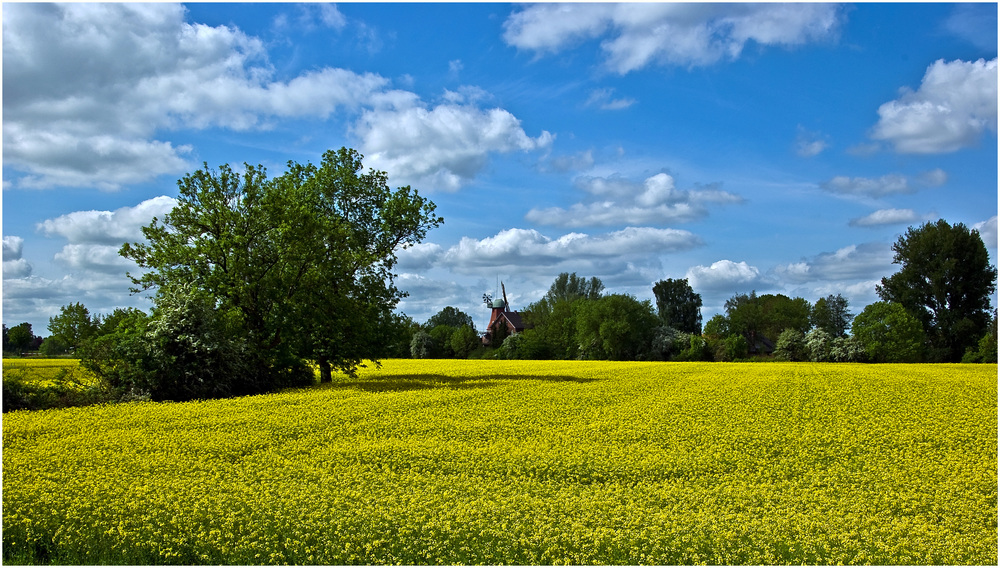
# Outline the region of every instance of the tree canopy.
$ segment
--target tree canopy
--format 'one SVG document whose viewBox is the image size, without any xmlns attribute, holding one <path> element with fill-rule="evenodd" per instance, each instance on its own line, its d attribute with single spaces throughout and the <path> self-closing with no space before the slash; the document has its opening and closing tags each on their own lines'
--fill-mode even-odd
<svg viewBox="0 0 1000 568">
<path fill-rule="evenodd" d="M 392 321 L 391 312 L 403 294 L 394 287 L 392 270 L 398 250 L 420 242 L 428 231 L 444 221 L 434 214 L 435 205 L 407 186 L 390 191 L 384 171 L 363 171 L 362 156 L 352 149 L 325 152 L 321 165 L 289 163 L 285 174 L 269 180 L 264 167 L 247 165 L 241 173 L 224 164 L 216 172 L 206 167 L 180 179 L 178 205 L 162 219 L 142 228 L 148 242 L 125 244 L 119 252 L 148 271 L 132 279 L 137 291 L 156 288 L 163 292 L 185 282 L 209 296 L 225 319 L 235 322 L 251 356 L 258 360 L 254 368 L 274 378 L 295 368 L 304 359 L 317 360 L 323 377 L 328 379 L 331 366 L 351 373 L 364 358 L 377 357 L 390 337 L 384 327 Z"/>
<path fill-rule="evenodd" d="M 883 300 L 901 304 L 920 322 L 932 346 L 934 360 L 959 362 L 967 348 L 974 346 L 988 330 L 990 319 L 990 297 L 996 289 L 997 269 L 989 263 L 988 252 L 977 230 L 968 228 L 960 223 L 952 226 L 942 219 L 933 224 L 929 222 L 917 228 L 911 227 L 892 247 L 895 253 L 893 262 L 902 266 L 898 272 L 882 279 L 876 290 Z"/>
<path fill-rule="evenodd" d="M 656 282 L 653 287 L 658 316 L 664 325 L 689 334 L 701 334 L 702 320 L 701 310 L 702 304 L 701 296 L 696 293 L 686 279 L 667 279 Z"/>
</svg>

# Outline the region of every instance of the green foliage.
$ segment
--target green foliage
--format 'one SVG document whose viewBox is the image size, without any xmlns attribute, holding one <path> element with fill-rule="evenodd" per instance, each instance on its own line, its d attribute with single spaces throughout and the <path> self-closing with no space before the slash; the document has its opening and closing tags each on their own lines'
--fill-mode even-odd
<svg viewBox="0 0 1000 568">
<path fill-rule="evenodd" d="M 82 304 L 78 302 L 61 307 L 60 315 L 54 316 L 49 319 L 48 329 L 52 337 L 56 338 L 71 351 L 80 347 L 83 342 L 93 337 L 98 330 L 100 322 L 98 318 L 91 316 L 88 309 Z"/>
<path fill-rule="evenodd" d="M 33 341 L 34 337 L 31 324 L 26 321 L 9 329 L 7 335 L 9 347 L 13 349 L 18 356 L 27 349 Z"/>
<path fill-rule="evenodd" d="M 132 279 L 137 289 L 162 288 L 188 282 L 212 299 L 228 330 L 243 343 L 248 368 L 253 369 L 242 387 L 273 388 L 294 379 L 304 369 L 303 360 L 316 360 L 327 377 L 332 367 L 350 373 L 366 358 L 376 358 L 385 352 L 392 337 L 392 310 L 403 294 L 393 286 L 393 268 L 398 250 L 420 242 L 443 219 L 434 215 L 435 206 L 408 187 L 389 190 L 385 172 L 363 171 L 360 153 L 344 148 L 325 153 L 320 167 L 289 162 L 285 174 L 269 180 L 263 167 L 246 164 L 242 174 L 225 165 L 217 171 L 199 170 L 179 180 L 178 205 L 164 218 L 142 229 L 148 242 L 123 245 L 120 253 L 148 271 Z"/>
<path fill-rule="evenodd" d="M 586 278 L 577 276 L 575 272 L 571 274 L 563 272 L 558 275 L 551 286 L 544 299 L 551 303 L 562 301 L 572 302 L 579 299 L 596 300 L 600 298 L 604 287 L 602 281 L 596 277 Z"/>
<path fill-rule="evenodd" d="M 576 339 L 580 347 L 580 357 L 584 359 L 627 360 L 635 360 L 649 357 L 651 343 L 659 321 L 653 310 L 651 302 L 647 300 L 641 302 L 629 295 L 612 294 L 596 300 L 581 302 L 576 320 Z"/>
<path fill-rule="evenodd" d="M 832 360 L 832 356 L 831 352 L 833 339 L 828 332 L 820 328 L 816 328 L 806 333 L 804 339 L 806 352 L 810 361 L 815 362 L 828 362 Z"/>
<path fill-rule="evenodd" d="M 106 392 L 97 385 L 80 379 L 73 365 L 58 370 L 54 376 L 43 382 L 31 376 L 32 368 L 3 368 L 2 409 L 4 413 L 17 410 L 37 410 L 83 406 L 107 402 L 109 398 Z"/>
<path fill-rule="evenodd" d="M 830 353 L 831 361 L 836 362 L 867 362 L 868 358 L 864 347 L 858 339 L 853 337 L 838 337 L 833 339 L 830 344 Z"/>
<path fill-rule="evenodd" d="M 69 352 L 70 346 L 57 336 L 50 336 L 43 341 L 39 349 L 40 353 L 46 357 L 54 357 L 63 355 Z"/>
<path fill-rule="evenodd" d="M 775 340 L 785 331 L 791 329 L 803 334 L 810 329 L 810 315 L 811 307 L 808 301 L 800 297 L 790 298 L 781 294 L 774 295 L 768 294 L 759 297 L 761 316 L 760 332 L 770 339 Z"/>
<path fill-rule="evenodd" d="M 789 328 L 780 333 L 776 342 L 774 355 L 776 359 L 786 361 L 804 361 L 809 357 L 804 334 L 797 329 Z"/>
<path fill-rule="evenodd" d="M 468 325 L 463 325 L 458 328 L 452 334 L 449 342 L 451 350 L 455 357 L 464 359 L 467 358 L 482 346 L 481 339 L 472 326 Z"/>
<path fill-rule="evenodd" d="M 742 335 L 731 335 L 722 339 L 718 345 L 715 353 L 715 357 L 717 361 L 729 362 L 743 359 L 747 357 L 749 353 L 749 347 L 746 338 Z"/>
<path fill-rule="evenodd" d="M 452 327 L 457 329 L 466 326 L 470 327 L 475 334 L 475 325 L 472 317 L 464 312 L 452 306 L 447 306 L 430 318 L 423 326 L 427 329 L 431 329 L 443 325 Z"/>
<path fill-rule="evenodd" d="M 998 333 L 997 312 L 994 310 L 988 333 L 981 338 L 975 349 L 969 347 L 963 359 L 962 363 L 997 363 L 998 349 Z"/>
<path fill-rule="evenodd" d="M 663 325 L 675 328 L 685 333 L 701 335 L 702 317 L 701 313 L 702 301 L 701 296 L 695 292 L 686 279 L 668 279 L 655 282 L 653 289 L 658 315 Z"/>
<path fill-rule="evenodd" d="M 924 333 L 919 321 L 906 310 L 901 304 L 889 302 L 876 302 L 867 306 L 853 321 L 852 330 L 854 337 L 863 346 L 867 356 L 873 362 L 886 363 L 895 363 L 918 362 L 922 359 L 924 348 Z"/>
<path fill-rule="evenodd" d="M 855 316 L 848 311 L 849 301 L 838 293 L 816 301 L 810 313 L 809 320 L 811 325 L 824 331 L 833 338 L 845 337 L 850 326 L 851 320 Z"/>
<path fill-rule="evenodd" d="M 977 230 L 970 230 L 963 224 L 950 225 L 943 218 L 935 223 L 927 223 L 918 228 L 911 227 L 893 246 L 895 264 L 901 265 L 900 270 L 891 276 L 883 278 L 877 288 L 878 295 L 885 301 L 899 303 L 919 320 L 932 346 L 931 354 L 932 360 L 956 362 L 987 332 L 990 319 L 990 297 L 996 289 L 997 269 L 989 263 L 989 254 Z"/>
<path fill-rule="evenodd" d="M 679 354 L 690 346 L 690 340 L 691 334 L 683 332 L 675 328 L 667 326 L 659 326 L 654 330 L 649 353 L 651 359 L 668 361 L 676 358 Z"/>
<path fill-rule="evenodd" d="M 421 329 L 413 334 L 410 346 L 410 352 L 412 357 L 416 359 L 424 359 L 433 357 L 434 341 L 427 332 Z"/>
</svg>

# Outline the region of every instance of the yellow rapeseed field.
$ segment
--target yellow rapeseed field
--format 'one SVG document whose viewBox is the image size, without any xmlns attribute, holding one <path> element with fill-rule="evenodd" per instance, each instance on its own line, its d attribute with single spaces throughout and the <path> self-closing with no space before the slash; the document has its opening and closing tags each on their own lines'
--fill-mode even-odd
<svg viewBox="0 0 1000 568">
<path fill-rule="evenodd" d="M 394 360 L 329 385 L 263 396 L 189 403 L 138 403 L 7 414 L 3 419 L 3 554 L 5 563 L 116 564 L 728 564 L 997 564 L 997 365 L 911 365 L 434 361 Z"/>
</svg>

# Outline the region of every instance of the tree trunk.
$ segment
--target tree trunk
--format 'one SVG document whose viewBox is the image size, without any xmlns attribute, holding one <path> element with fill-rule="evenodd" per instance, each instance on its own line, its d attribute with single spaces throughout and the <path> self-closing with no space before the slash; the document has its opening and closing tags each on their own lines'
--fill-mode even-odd
<svg viewBox="0 0 1000 568">
<path fill-rule="evenodd" d="M 332 382 L 332 371 L 330 363 L 327 358 L 323 357 L 318 359 L 317 361 L 320 371 L 320 377 L 321 383 L 327 383 Z"/>
</svg>

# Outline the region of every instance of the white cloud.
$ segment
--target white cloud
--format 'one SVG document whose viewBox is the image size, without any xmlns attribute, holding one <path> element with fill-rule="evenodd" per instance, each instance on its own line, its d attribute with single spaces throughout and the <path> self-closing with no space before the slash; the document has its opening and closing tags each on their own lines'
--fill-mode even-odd
<svg viewBox="0 0 1000 568">
<path fill-rule="evenodd" d="M 885 243 L 865 243 L 844 247 L 833 252 L 821 253 L 810 259 L 777 267 L 774 272 L 781 280 L 787 283 L 826 282 L 840 282 L 876 279 L 894 272 L 892 267 L 893 253 L 890 246 Z"/>
<path fill-rule="evenodd" d="M 428 243 L 418 243 L 405 249 L 401 249 L 397 251 L 397 256 L 398 260 L 397 267 L 404 270 L 428 269 L 435 263 L 442 253 L 442 247 L 435 243 Z"/>
<path fill-rule="evenodd" d="M 87 244 L 67 244 L 55 255 L 54 259 L 74 271 L 93 271 L 119 275 L 121 278 L 120 282 L 126 282 L 125 273 L 130 270 L 134 272 L 137 264 L 118 255 L 119 247 L 111 245 Z"/>
<path fill-rule="evenodd" d="M 177 202 L 173 197 L 159 196 L 142 202 L 134 207 L 123 207 L 114 211 L 82 211 L 74 212 L 52 219 L 45 220 L 37 225 L 38 230 L 46 236 L 63 236 L 72 244 L 90 244 L 119 245 L 127 241 L 138 241 L 144 239 L 140 228 L 149 224 L 154 217 L 161 219 L 174 208 Z"/>
<path fill-rule="evenodd" d="M 794 46 L 835 36 L 839 22 L 838 7 L 825 4 L 685 4 L 681 3 L 601 4 L 556 4 L 535 4 L 512 14 L 504 24 L 506 42 L 516 47 L 541 53 L 555 53 L 583 41 L 604 37 L 601 46 L 605 55 L 605 65 L 617 73 L 624 74 L 651 65 L 708 65 L 723 59 L 736 59 L 749 42 L 768 46 L 773 45 Z"/>
<path fill-rule="evenodd" d="M 4 279 L 13 278 L 23 278 L 29 276 L 32 271 L 32 267 L 26 260 L 22 258 L 23 246 L 23 238 L 16 236 L 4 236 L 2 240 L 2 267 Z"/>
<path fill-rule="evenodd" d="M 911 194 L 917 192 L 918 186 L 927 187 L 938 187 L 947 182 L 948 176 L 942 169 L 935 169 L 918 175 L 915 179 L 899 174 L 889 174 L 876 178 L 837 176 L 826 182 L 821 183 L 820 187 L 835 194 L 876 198 L 899 194 Z"/>
<path fill-rule="evenodd" d="M 882 209 L 860 218 L 852 219 L 849 224 L 852 226 L 868 227 L 897 224 L 912 223 L 918 220 L 918 216 L 913 209 Z"/>
<path fill-rule="evenodd" d="M 687 250 L 701 244 L 700 238 L 688 231 L 645 227 L 628 227 L 622 230 L 595 236 L 579 233 L 568 233 L 556 239 L 549 238 L 532 229 L 510 229 L 501 231 L 497 235 L 480 240 L 465 237 L 443 255 L 442 262 L 460 272 L 479 272 L 484 267 L 505 267 L 554 266 L 579 260 L 618 259 L 625 257 L 644 257 L 652 253 L 666 253 Z"/>
<path fill-rule="evenodd" d="M 812 157 L 818 155 L 828 147 L 828 142 L 825 136 L 820 133 L 808 131 L 803 127 L 799 125 L 795 146 L 797 154 L 801 157 Z"/>
<path fill-rule="evenodd" d="M 602 110 L 622 110 L 630 107 L 638 101 L 632 98 L 614 98 L 614 88 L 593 89 L 584 106 L 589 106 L 596 107 Z"/>
<path fill-rule="evenodd" d="M 713 263 L 709 266 L 698 265 L 689 268 L 685 276 L 695 290 L 724 291 L 750 288 L 763 282 L 758 268 L 750 265 L 743 261 L 737 263 L 727 259 L 723 259 Z"/>
<path fill-rule="evenodd" d="M 536 138 L 529 137 L 521 127 L 520 121 L 509 112 L 501 108 L 483 109 L 465 104 L 446 103 L 430 108 L 410 99 L 365 111 L 354 127 L 354 133 L 360 137 L 362 151 L 371 167 L 390 172 L 394 183 L 411 184 L 427 190 L 456 191 L 485 167 L 490 153 L 526 152 L 548 149 L 554 137 L 545 130 Z"/>
<path fill-rule="evenodd" d="M 667 173 L 659 173 L 648 178 L 640 184 L 620 177 L 582 177 L 576 180 L 577 187 L 598 199 L 572 205 L 568 209 L 555 207 L 541 209 L 533 208 L 525 215 L 525 219 L 537 224 L 564 227 L 609 226 L 631 224 L 658 225 L 695 220 L 709 214 L 703 203 L 738 203 L 743 201 L 741 197 L 712 187 L 705 189 L 677 190 L 674 178 Z"/>
<path fill-rule="evenodd" d="M 997 216 L 995 215 L 988 220 L 973 224 L 972 228 L 978 230 L 983 241 L 986 247 L 991 250 L 996 251 L 998 247 Z"/>
<path fill-rule="evenodd" d="M 975 145 L 986 131 L 996 133 L 998 90 L 997 60 L 968 62 L 959 60 L 946 62 L 942 59 L 930 65 L 917 92 L 903 87 L 900 98 L 881 105 L 878 110 L 879 120 L 872 130 L 871 138 L 889 142 L 897 152 L 921 154 L 944 153 Z"/>
<path fill-rule="evenodd" d="M 5 261 L 16 260 L 21 259 L 23 250 L 23 238 L 16 236 L 4 236 L 2 239 L 2 260 Z"/>
<path fill-rule="evenodd" d="M 186 23 L 184 6 L 173 4 L 13 4 L 5 8 L 3 23 L 4 77 L 4 164 L 26 173 L 25 187 L 82 186 L 111 190 L 161 175 L 190 169 L 186 156 L 191 148 L 153 139 L 159 129 L 222 127 L 239 130 L 267 128 L 269 117 L 327 117 L 339 107 L 354 108 L 389 82 L 374 74 L 361 75 L 342 69 L 322 68 L 285 81 L 275 80 L 263 43 L 235 28 Z M 332 11 L 320 9 L 320 16 L 331 22 Z"/>
</svg>

